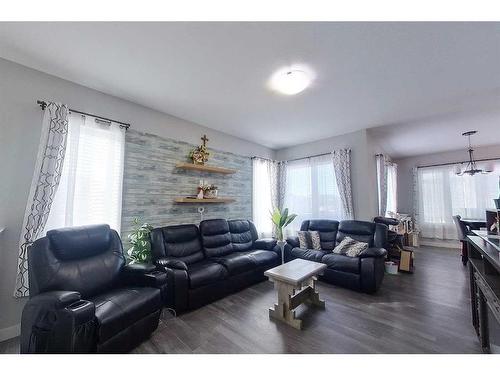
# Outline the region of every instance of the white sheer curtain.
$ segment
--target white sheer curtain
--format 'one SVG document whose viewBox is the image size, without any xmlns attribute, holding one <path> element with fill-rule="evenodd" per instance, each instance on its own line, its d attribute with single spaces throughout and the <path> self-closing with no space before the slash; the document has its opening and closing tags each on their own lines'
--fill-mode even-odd
<svg viewBox="0 0 500 375">
<path fill-rule="evenodd" d="M 422 237 L 445 239 L 456 239 L 457 235 L 452 216 L 459 215 L 464 218 L 485 220 L 485 210 L 494 207 L 493 199 L 498 198 L 498 189 L 500 170 L 500 160 L 494 163 L 494 172 L 487 174 L 479 174 L 472 176 L 457 176 L 454 172 L 454 166 L 431 167 L 419 168 L 417 172 L 417 193 L 418 222 Z"/>
<path fill-rule="evenodd" d="M 397 164 L 391 162 L 387 162 L 385 167 L 387 175 L 386 186 L 386 208 L 384 216 L 388 216 L 389 213 L 397 213 Z"/>
<path fill-rule="evenodd" d="M 114 123 L 103 122 L 93 117 L 76 114 L 69 114 L 68 139 L 65 159 L 61 179 L 46 226 L 45 231 L 55 228 L 94 224 L 109 224 L 111 228 L 120 231 L 121 221 L 122 191 L 125 138 L 125 129 Z"/>
<path fill-rule="evenodd" d="M 269 160 L 258 158 L 253 158 L 253 195 L 252 199 L 253 213 L 253 220 L 260 237 L 271 237 L 273 230 L 273 226 L 269 212 L 276 206 L 273 203 L 273 196 L 276 192 L 273 193 L 272 182 L 273 180 L 277 180 L 277 176 L 270 175 L 275 171 L 277 171 L 274 165 L 276 162 Z"/>
<path fill-rule="evenodd" d="M 300 227 L 303 220 L 324 218 L 327 219 L 335 219 L 339 220 L 343 219 L 343 211 L 341 198 L 337 187 L 335 173 L 332 160 L 332 155 L 327 155 L 286 162 L 286 182 L 284 206 L 288 208 L 290 213 L 294 213 L 299 216 L 287 227 L 287 235 L 295 234 Z"/>
</svg>

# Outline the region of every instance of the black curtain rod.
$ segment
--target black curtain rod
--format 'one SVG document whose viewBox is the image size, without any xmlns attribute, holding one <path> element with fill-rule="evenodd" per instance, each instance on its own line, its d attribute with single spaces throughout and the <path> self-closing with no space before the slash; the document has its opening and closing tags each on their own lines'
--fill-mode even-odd
<svg viewBox="0 0 500 375">
<path fill-rule="evenodd" d="M 452 162 L 436 164 L 429 165 L 417 166 L 417 169 L 423 168 L 434 167 L 451 165 L 464 164 L 466 164 L 470 162 L 468 161 L 460 161 L 458 162 Z M 475 162 L 496 161 L 500 160 L 500 158 L 485 158 L 483 159 L 475 159 Z"/>
<path fill-rule="evenodd" d="M 291 159 L 287 160 L 285 160 L 286 162 L 302 160 L 317 157 L 328 155 L 330 155 L 333 153 L 331 152 L 326 152 L 328 153 L 324 153 L 312 155 L 304 157 Z"/>
<path fill-rule="evenodd" d="M 294 161 L 306 159 L 322 156 L 333 154 L 330 152 L 327 153 L 325 153 L 313 155 L 305 157 L 298 158 L 286 160 L 275 160 L 267 158 L 255 156 L 251 157 L 251 159 L 260 159 L 267 160 L 280 163 L 285 162 Z"/>
<path fill-rule="evenodd" d="M 130 124 L 115 120 L 100 116 L 80 111 L 73 109 L 69 109 L 70 112 L 88 116 L 94 117 L 98 119 L 119 124 L 119 126 L 128 130 L 130 126 Z M 37 100 L 37 104 L 43 109 L 41 110 L 45 110 L 47 104 L 45 101 L 41 100 Z"/>
<path fill-rule="evenodd" d="M 332 154 L 332 152 L 326 152 L 328 153 L 324 153 L 312 155 L 304 157 L 278 161 L 267 158 L 260 157 L 256 156 L 251 157 L 251 159 L 260 159 L 272 161 L 282 162 L 286 162 L 302 160 L 311 158 L 323 156 Z"/>
</svg>

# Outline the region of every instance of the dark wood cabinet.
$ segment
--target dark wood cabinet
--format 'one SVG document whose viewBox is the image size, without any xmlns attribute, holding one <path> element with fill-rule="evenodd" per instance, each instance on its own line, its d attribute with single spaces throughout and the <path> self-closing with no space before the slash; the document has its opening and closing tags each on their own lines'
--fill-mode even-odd
<svg viewBox="0 0 500 375">
<path fill-rule="evenodd" d="M 478 336 L 483 351 L 487 353 L 500 353 L 500 251 L 493 245 L 480 236 L 468 236 L 468 242 L 470 285 L 471 303 L 472 323 Z"/>
</svg>

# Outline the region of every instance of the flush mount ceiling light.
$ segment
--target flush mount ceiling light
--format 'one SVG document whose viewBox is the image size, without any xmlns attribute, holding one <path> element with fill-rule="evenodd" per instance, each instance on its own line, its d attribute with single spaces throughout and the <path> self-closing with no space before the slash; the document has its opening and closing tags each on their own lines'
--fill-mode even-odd
<svg viewBox="0 0 500 375">
<path fill-rule="evenodd" d="M 285 95 L 294 95 L 299 93 L 306 89 L 310 84 L 312 80 L 311 75 L 304 70 L 300 69 L 282 69 L 274 74 L 271 78 L 270 83 L 271 88 L 276 91 Z"/>
</svg>

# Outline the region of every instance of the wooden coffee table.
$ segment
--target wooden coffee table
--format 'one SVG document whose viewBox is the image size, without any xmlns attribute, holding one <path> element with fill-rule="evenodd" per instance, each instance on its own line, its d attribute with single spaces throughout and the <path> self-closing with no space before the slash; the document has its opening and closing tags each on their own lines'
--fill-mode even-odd
<svg viewBox="0 0 500 375">
<path fill-rule="evenodd" d="M 319 294 L 316 290 L 316 284 L 317 276 L 322 274 L 327 265 L 325 264 L 300 259 L 296 259 L 292 261 L 268 270 L 263 274 L 273 281 L 278 294 L 278 301 L 274 306 L 269 309 L 269 317 L 285 322 L 298 330 L 302 328 L 302 320 L 296 318 L 294 309 L 303 303 L 307 302 L 320 307 L 325 308 L 325 302 L 319 298 Z"/>
</svg>

